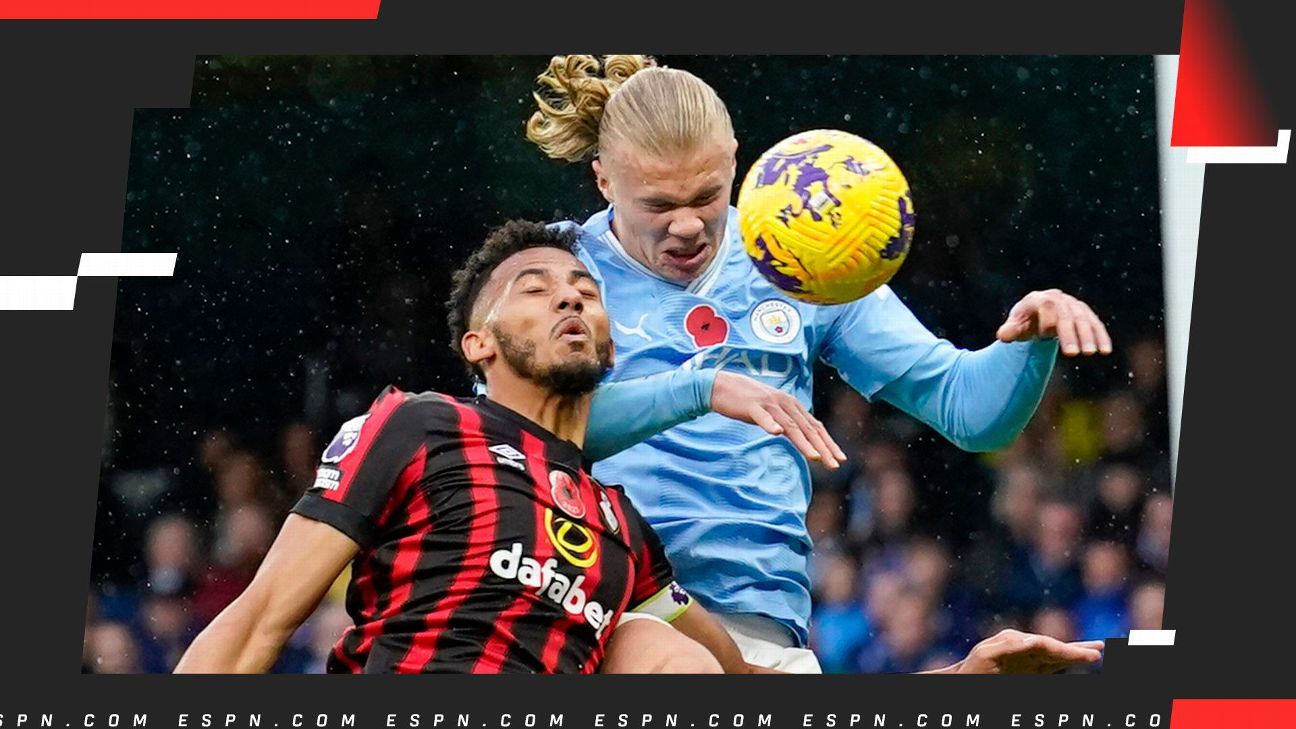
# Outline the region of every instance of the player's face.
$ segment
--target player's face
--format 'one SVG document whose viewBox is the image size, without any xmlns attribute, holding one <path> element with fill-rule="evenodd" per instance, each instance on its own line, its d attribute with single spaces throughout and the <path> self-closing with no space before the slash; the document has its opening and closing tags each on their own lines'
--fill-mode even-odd
<svg viewBox="0 0 1296 729">
<path fill-rule="evenodd" d="M 480 355 L 479 362 L 490 374 L 490 368 L 501 365 L 561 396 L 580 395 L 590 392 L 613 363 L 609 323 L 597 284 L 582 263 L 570 253 L 554 248 L 535 248 L 515 254 L 496 267 L 482 293 L 475 318 L 477 346 L 464 348 L 471 358 Z"/>
<path fill-rule="evenodd" d="M 630 255 L 656 273 L 669 280 L 686 283 L 698 277 L 713 259 L 724 236 L 730 198 L 735 176 L 737 141 L 730 138 L 703 142 L 690 154 L 663 158 L 621 145 L 608 150 L 602 159 L 593 163 L 600 191 L 615 207 L 614 228 L 619 240 Z"/>
</svg>

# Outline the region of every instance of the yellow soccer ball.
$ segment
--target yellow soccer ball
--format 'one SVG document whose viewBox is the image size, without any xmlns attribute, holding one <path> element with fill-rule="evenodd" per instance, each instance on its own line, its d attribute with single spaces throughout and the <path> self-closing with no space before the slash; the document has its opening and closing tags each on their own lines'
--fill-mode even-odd
<svg viewBox="0 0 1296 729">
<path fill-rule="evenodd" d="M 741 232 L 747 252 L 757 269 L 775 286 L 794 298 L 818 304 L 841 304 L 863 297 L 889 281 L 904 261 L 913 238 L 915 218 L 909 187 L 897 164 L 881 149 L 863 138 L 838 130 L 805 131 L 783 140 L 762 155 L 747 174 L 740 190 L 737 204 Z"/>
</svg>

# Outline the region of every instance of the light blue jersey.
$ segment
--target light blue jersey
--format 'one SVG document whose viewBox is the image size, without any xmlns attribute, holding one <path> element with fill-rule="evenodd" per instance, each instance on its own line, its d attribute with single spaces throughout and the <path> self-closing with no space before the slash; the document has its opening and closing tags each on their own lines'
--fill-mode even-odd
<svg viewBox="0 0 1296 729">
<path fill-rule="evenodd" d="M 928 423 L 965 448 L 982 449 L 1003 445 L 1017 435 L 1037 405 L 1057 351 L 1055 342 L 992 346 L 978 352 L 960 350 L 929 332 L 887 286 L 849 305 L 820 306 L 792 300 L 773 287 L 750 263 L 739 237 L 736 211 L 731 208 L 725 238 L 706 272 L 686 287 L 662 278 L 630 257 L 610 229 L 611 209 L 596 214 L 580 228 L 580 257 L 601 285 L 616 347 L 616 367 L 596 396 L 586 447 L 592 458 L 611 453 L 593 466 L 596 478 L 621 485 L 663 540 L 681 583 L 711 611 L 763 615 L 783 623 L 805 644 L 811 607 L 807 568 L 812 545 L 804 522 L 812 487 L 806 462 L 786 438 L 769 435 L 760 428 L 705 412 L 715 371 L 722 369 L 744 374 L 792 394 L 809 408 L 815 359 L 822 359 L 867 398 L 883 397 Z"/>
</svg>

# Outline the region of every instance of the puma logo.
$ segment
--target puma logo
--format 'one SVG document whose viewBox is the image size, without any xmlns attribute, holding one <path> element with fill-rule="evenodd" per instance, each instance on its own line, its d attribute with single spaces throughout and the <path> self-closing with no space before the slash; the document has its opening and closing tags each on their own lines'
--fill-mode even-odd
<svg viewBox="0 0 1296 729">
<path fill-rule="evenodd" d="M 614 320 L 613 323 L 617 330 L 624 335 L 635 335 L 641 337 L 647 341 L 652 341 L 651 337 L 645 332 L 644 327 L 646 320 L 650 315 L 650 313 L 645 313 L 640 318 L 637 326 L 633 328 L 627 327 Z"/>
</svg>

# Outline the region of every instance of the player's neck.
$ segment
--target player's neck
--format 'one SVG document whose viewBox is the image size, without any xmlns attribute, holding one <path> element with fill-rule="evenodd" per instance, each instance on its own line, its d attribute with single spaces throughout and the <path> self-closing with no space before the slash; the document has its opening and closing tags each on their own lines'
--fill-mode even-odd
<svg viewBox="0 0 1296 729">
<path fill-rule="evenodd" d="M 509 373 L 501 377 L 492 377 L 487 389 L 489 399 L 525 417 L 561 439 L 569 441 L 583 448 L 590 409 L 592 394 L 570 397 L 560 397 L 528 380 Z"/>
</svg>

